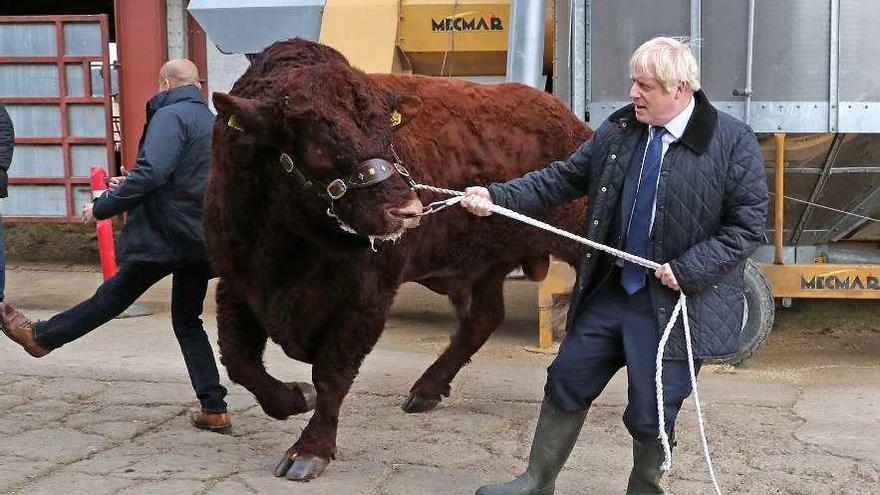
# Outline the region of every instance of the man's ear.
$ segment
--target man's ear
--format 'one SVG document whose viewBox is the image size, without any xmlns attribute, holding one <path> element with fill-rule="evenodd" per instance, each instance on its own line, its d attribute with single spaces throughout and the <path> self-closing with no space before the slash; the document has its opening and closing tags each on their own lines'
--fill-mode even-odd
<svg viewBox="0 0 880 495">
<path fill-rule="evenodd" d="M 422 105 L 422 101 L 419 97 L 411 95 L 401 95 L 397 97 L 391 116 L 390 116 L 392 127 L 396 129 L 405 125 L 411 121 L 420 112 Z"/>
<path fill-rule="evenodd" d="M 215 92 L 212 96 L 212 100 L 220 118 L 230 127 L 241 132 L 254 133 L 262 133 L 268 131 L 275 124 L 277 108 L 264 101 L 238 97 L 223 93 Z"/>
</svg>

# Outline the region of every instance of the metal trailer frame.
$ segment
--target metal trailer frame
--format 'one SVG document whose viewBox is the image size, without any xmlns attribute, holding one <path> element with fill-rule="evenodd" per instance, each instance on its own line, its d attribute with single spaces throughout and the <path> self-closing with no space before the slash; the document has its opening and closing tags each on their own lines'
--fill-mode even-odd
<svg viewBox="0 0 880 495">
<path fill-rule="evenodd" d="M 700 63 L 704 86 L 718 108 L 746 122 L 758 133 L 880 133 L 880 88 L 868 77 L 880 69 L 868 40 L 873 35 L 870 23 L 880 18 L 880 4 L 871 0 L 775 0 L 771 2 L 729 2 L 725 0 L 681 0 L 648 5 L 631 1 L 599 2 L 588 0 L 569 0 L 570 9 L 575 16 L 572 33 L 573 69 L 571 73 L 574 101 L 573 110 L 584 120 L 600 122 L 617 109 L 627 104 L 628 74 L 625 64 L 629 54 L 643 41 L 657 35 L 685 35 L 699 41 L 694 53 Z M 617 32 L 624 14 L 630 16 L 625 35 L 605 36 Z M 782 20 L 801 29 L 778 28 Z M 590 42 L 595 37 L 603 39 L 604 45 Z M 610 16 L 616 20 L 609 24 L 600 21 Z M 580 93 L 585 100 L 580 107 Z"/>
<path fill-rule="evenodd" d="M 81 176 L 74 176 L 72 168 L 71 147 L 77 145 L 100 144 L 107 148 L 107 166 L 112 170 L 114 159 L 111 102 L 111 84 L 108 45 L 108 19 L 106 15 L 59 15 L 55 16 L 0 16 L 0 24 L 54 24 L 56 44 L 56 54 L 52 56 L 0 56 L 0 65 L 36 64 L 53 65 L 57 68 L 58 95 L 37 97 L 2 97 L 3 103 L 7 105 L 54 105 L 60 108 L 61 137 L 15 137 L 16 145 L 58 145 L 62 147 L 63 175 L 59 177 L 9 177 L 10 187 L 20 185 L 63 185 L 65 190 L 66 210 L 64 216 L 4 215 L 3 221 L 26 223 L 70 223 L 79 221 L 78 204 L 91 199 L 88 172 Z M 101 53 L 97 55 L 65 55 L 64 26 L 70 23 L 94 23 L 100 25 L 101 37 Z M 71 108 L 87 104 L 100 104 L 104 106 L 105 133 L 104 137 L 76 137 L 71 135 L 69 116 Z M 83 96 L 68 96 L 66 67 L 81 64 L 83 73 Z M 103 82 L 103 95 L 98 97 L 92 96 L 91 62 L 100 62 Z"/>
<path fill-rule="evenodd" d="M 880 250 L 876 245 L 843 242 L 869 222 L 863 218 L 838 214 L 827 229 L 816 231 L 808 228 L 818 214 L 813 205 L 805 206 L 791 231 L 785 231 L 786 179 L 817 176 L 802 200 L 822 204 L 828 192 L 830 176 L 841 174 L 877 174 L 873 187 L 852 194 L 841 208 L 867 216 L 880 209 L 880 164 L 838 166 L 837 161 L 845 135 L 880 134 L 880 67 L 870 41 L 874 34 L 870 24 L 880 18 L 880 3 L 870 0 L 790 0 L 731 2 L 724 0 L 683 0 L 664 2 L 557 0 L 554 75 L 554 91 L 580 118 L 596 126 L 613 112 L 628 103 L 629 76 L 626 61 L 641 42 L 658 35 L 687 36 L 699 42 L 693 50 L 701 68 L 704 87 L 717 108 L 748 123 L 765 141 L 765 152 L 774 154 L 774 165 L 766 170 L 773 175 L 772 228 L 767 231 L 768 243 L 753 256 L 772 288 L 772 297 L 788 306 L 793 298 L 880 299 Z M 805 132 L 832 135 L 821 167 L 800 167 L 787 159 L 788 135 L 802 138 Z M 539 294 L 539 349 L 552 350 L 551 308 L 553 295 L 569 285 L 574 276 L 560 266 L 551 268 L 552 281 Z"/>
</svg>

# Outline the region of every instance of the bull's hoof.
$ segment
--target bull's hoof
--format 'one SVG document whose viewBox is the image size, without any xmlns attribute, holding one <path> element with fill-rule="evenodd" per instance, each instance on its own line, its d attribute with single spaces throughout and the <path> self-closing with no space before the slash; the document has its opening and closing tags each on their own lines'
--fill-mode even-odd
<svg viewBox="0 0 880 495">
<path fill-rule="evenodd" d="M 274 473 L 275 477 L 285 477 L 290 480 L 306 482 L 319 476 L 330 462 L 328 459 L 311 455 L 298 455 L 294 454 L 295 457 L 291 458 L 290 454 L 286 454 L 276 467 Z"/>
<path fill-rule="evenodd" d="M 441 402 L 441 398 L 428 398 L 413 394 L 410 395 L 401 407 L 406 413 L 422 413 L 427 412 L 433 409 Z"/>
<path fill-rule="evenodd" d="M 290 389 L 301 394 L 305 400 L 307 407 L 305 412 L 313 410 L 316 406 L 317 400 L 317 392 L 315 388 L 312 384 L 305 382 L 290 382 L 286 384 Z"/>
</svg>

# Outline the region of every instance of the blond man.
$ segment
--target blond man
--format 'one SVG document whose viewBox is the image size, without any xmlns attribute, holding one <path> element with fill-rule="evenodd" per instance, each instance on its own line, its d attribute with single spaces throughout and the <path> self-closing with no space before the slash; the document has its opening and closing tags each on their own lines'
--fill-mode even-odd
<svg viewBox="0 0 880 495">
<path fill-rule="evenodd" d="M 567 320 L 567 334 L 551 366 L 526 472 L 509 483 L 481 487 L 477 495 L 548 495 L 554 493 L 556 479 L 575 444 L 591 404 L 621 367 L 627 367 L 628 403 L 622 420 L 633 438 L 633 463 L 626 494 L 664 494 L 661 484 L 663 453 L 660 441 L 655 384 L 655 362 L 660 334 L 669 320 L 680 290 L 688 296 L 696 370 L 705 359 L 722 358 L 736 352 L 743 316 L 743 272 L 746 259 L 761 242 L 766 218 L 768 196 L 760 150 L 752 131 L 745 124 L 715 109 L 700 89 L 699 68 L 688 46 L 680 40 L 660 37 L 643 43 L 631 57 L 631 104 L 612 114 L 568 160 L 505 183 L 469 188 L 461 205 L 476 215 L 488 215 L 492 203 L 526 213 L 535 213 L 586 195 L 589 199 L 587 238 L 660 263 L 661 267 L 654 273 L 589 248 L 580 266 Z M 664 411 L 667 434 L 673 439 L 675 422 L 682 403 L 692 393 L 682 327 L 680 320 L 667 343 L 663 364 Z"/>
</svg>

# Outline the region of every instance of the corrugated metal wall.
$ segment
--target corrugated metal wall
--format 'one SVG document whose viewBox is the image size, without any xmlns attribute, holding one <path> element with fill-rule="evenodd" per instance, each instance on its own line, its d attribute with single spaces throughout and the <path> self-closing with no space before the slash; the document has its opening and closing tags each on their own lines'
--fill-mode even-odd
<svg viewBox="0 0 880 495">
<path fill-rule="evenodd" d="M 701 66 L 703 88 L 716 107 L 750 124 L 756 132 L 814 133 L 819 132 L 880 133 L 880 84 L 877 77 L 880 66 L 874 25 L 880 17 L 880 3 L 876 0 L 780 0 L 755 2 L 754 16 L 749 13 L 749 2 L 721 0 L 669 0 L 663 2 L 566 0 L 572 3 L 568 10 L 576 13 L 571 40 L 573 64 L 570 81 L 573 88 L 573 102 L 579 101 L 581 93 L 586 100 L 585 109 L 572 105 L 581 118 L 588 110 L 590 121 L 596 126 L 616 109 L 629 103 L 627 94 L 629 89 L 628 59 L 638 45 L 655 36 L 692 36 L 701 40 L 695 49 Z M 749 21 L 754 25 L 753 57 L 749 57 Z M 750 68 L 753 81 L 746 81 Z"/>
</svg>

